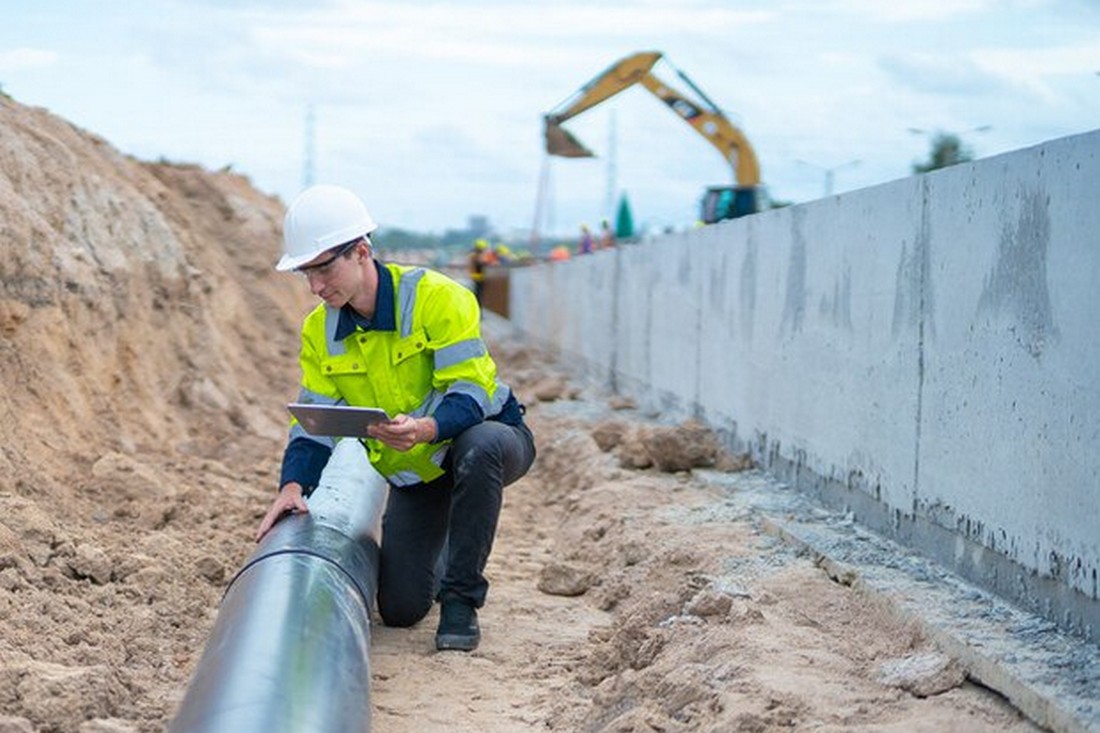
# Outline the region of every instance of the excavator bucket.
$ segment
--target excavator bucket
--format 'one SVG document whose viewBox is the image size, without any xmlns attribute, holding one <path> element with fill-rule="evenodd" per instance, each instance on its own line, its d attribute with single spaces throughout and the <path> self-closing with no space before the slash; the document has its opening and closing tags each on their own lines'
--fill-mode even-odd
<svg viewBox="0 0 1100 733">
<path fill-rule="evenodd" d="M 595 157 L 594 153 L 577 140 L 572 134 L 561 127 L 558 123 L 547 117 L 545 123 L 546 150 L 548 154 L 553 155 L 572 158 L 589 157 Z"/>
</svg>

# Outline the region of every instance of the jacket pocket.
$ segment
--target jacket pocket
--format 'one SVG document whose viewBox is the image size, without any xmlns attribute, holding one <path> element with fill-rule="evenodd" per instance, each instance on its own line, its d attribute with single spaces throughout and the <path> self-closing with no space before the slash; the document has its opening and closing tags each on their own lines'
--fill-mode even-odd
<svg viewBox="0 0 1100 733">
<path fill-rule="evenodd" d="M 392 364 L 396 366 L 403 363 L 416 356 L 421 355 L 427 356 L 426 351 L 428 343 L 426 335 L 423 329 L 419 329 L 406 337 L 398 340 L 394 345 L 391 351 Z"/>
<path fill-rule="evenodd" d="M 320 367 L 321 375 L 333 378 L 366 373 L 368 365 L 362 355 L 339 355 L 323 359 Z"/>
</svg>

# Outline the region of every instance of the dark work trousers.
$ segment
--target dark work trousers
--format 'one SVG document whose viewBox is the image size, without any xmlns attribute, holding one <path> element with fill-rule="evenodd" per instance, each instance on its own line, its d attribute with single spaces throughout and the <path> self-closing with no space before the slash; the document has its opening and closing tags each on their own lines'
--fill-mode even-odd
<svg viewBox="0 0 1100 733">
<path fill-rule="evenodd" d="M 378 589 L 378 610 L 385 625 L 403 627 L 413 625 L 426 616 L 436 598 L 457 598 L 478 609 L 484 604 L 489 584 L 483 574 L 492 546 L 502 505 L 503 488 L 524 476 L 536 458 L 533 437 L 526 425 L 512 426 L 489 420 L 467 429 L 453 440 L 444 467 L 447 473 L 432 482 L 404 487 L 391 486 L 383 518 Z M 437 563 L 445 549 L 442 577 L 437 577 Z"/>
</svg>

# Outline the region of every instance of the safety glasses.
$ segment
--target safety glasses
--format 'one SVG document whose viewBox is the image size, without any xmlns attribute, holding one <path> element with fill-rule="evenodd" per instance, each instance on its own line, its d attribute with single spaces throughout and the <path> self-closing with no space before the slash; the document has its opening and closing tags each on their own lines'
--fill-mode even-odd
<svg viewBox="0 0 1100 733">
<path fill-rule="evenodd" d="M 332 271 L 337 260 L 343 257 L 363 241 L 363 238 L 358 238 L 330 250 L 334 253 L 330 258 L 312 265 L 305 265 L 295 268 L 295 272 L 305 277 L 327 277 Z"/>
</svg>

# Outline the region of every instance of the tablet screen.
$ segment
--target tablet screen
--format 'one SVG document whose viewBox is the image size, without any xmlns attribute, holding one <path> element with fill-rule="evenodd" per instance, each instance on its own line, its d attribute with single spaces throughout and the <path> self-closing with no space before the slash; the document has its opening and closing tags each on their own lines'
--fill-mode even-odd
<svg viewBox="0 0 1100 733">
<path fill-rule="evenodd" d="M 390 420 L 386 412 L 379 408 L 338 405 L 327 405 L 291 403 L 286 406 L 306 431 L 312 435 L 335 437 L 367 437 L 367 426 Z"/>
</svg>

